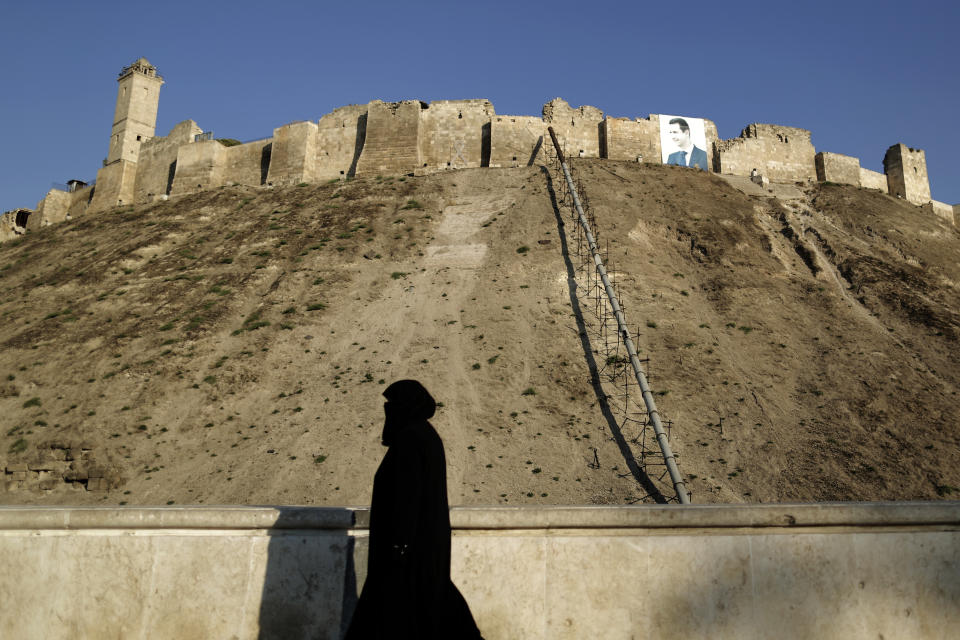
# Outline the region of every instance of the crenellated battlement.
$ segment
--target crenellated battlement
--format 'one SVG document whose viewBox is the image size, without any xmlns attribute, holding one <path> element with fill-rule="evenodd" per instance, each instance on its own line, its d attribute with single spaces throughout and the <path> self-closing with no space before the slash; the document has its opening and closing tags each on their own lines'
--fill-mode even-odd
<svg viewBox="0 0 960 640">
<path fill-rule="evenodd" d="M 676 164 L 677 130 L 667 131 L 668 124 L 683 120 L 697 136 L 693 147 L 707 156 L 696 164 L 709 171 L 742 176 L 758 174 L 774 182 L 826 181 L 877 189 L 923 206 L 952 221 L 953 206 L 931 201 L 924 152 L 898 144 L 889 148 L 884 158 L 884 174 L 863 169 L 858 158 L 827 152 L 816 153 L 809 130 L 772 124 L 749 123 L 736 138 L 720 140 L 715 123 L 707 119 L 650 114 L 647 118 L 612 118 L 593 106 L 573 107 L 559 97 L 543 105 L 541 116 L 499 115 L 490 101 L 484 99 L 384 102 L 376 99 L 367 104 L 343 106 L 315 121 L 296 122 L 277 127 L 269 138 L 231 145 L 200 135 L 204 131 L 190 119 L 177 124 L 166 136 L 154 137 L 159 91 L 164 81 L 152 64 L 143 57 L 120 71 L 117 104 L 108 155 L 94 185 L 69 194 L 51 191 L 38 205 L 29 226 L 47 225 L 84 212 L 100 212 L 120 205 L 139 204 L 232 184 L 266 187 L 380 174 L 420 174 L 464 168 L 528 166 L 542 161 L 548 125 L 553 127 L 570 157 L 588 157 L 656 163 Z"/>
</svg>

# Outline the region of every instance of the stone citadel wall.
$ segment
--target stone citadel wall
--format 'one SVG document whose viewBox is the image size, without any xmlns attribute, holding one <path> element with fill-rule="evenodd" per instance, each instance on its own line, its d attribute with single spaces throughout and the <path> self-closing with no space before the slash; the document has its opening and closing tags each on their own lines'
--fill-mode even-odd
<svg viewBox="0 0 960 640">
<path fill-rule="evenodd" d="M 540 116 L 498 115 L 489 100 L 442 100 L 429 103 L 413 100 L 391 103 L 375 100 L 367 104 L 343 106 L 315 121 L 294 122 L 274 129 L 272 137 L 231 146 L 198 134 L 204 131 L 190 119 L 177 124 L 166 137 L 137 136 L 137 158 L 119 158 L 100 169 L 95 186 L 67 194 L 54 188 L 38 205 L 30 227 L 51 224 L 85 212 L 97 212 L 124 205 L 140 204 L 231 184 L 266 186 L 318 182 L 364 175 L 419 174 L 462 168 L 525 166 L 544 161 L 545 149 L 551 144 L 546 128 L 552 125 L 568 156 L 661 163 L 660 117 L 655 113 L 646 118 L 610 118 L 594 106 L 573 107 L 558 97 L 544 105 Z M 953 206 L 931 200 L 924 152 L 898 144 L 887 149 L 883 174 L 861 168 L 859 158 L 815 150 L 808 130 L 770 124 L 749 124 L 736 139 L 720 140 L 715 122 L 703 119 L 710 171 L 747 177 L 754 171 L 775 182 L 826 181 L 880 190 L 929 208 L 944 219 L 952 219 Z M 125 89 L 125 78 L 118 93 L 118 105 Z M 147 106 L 139 105 L 137 112 L 151 113 Z"/>
</svg>

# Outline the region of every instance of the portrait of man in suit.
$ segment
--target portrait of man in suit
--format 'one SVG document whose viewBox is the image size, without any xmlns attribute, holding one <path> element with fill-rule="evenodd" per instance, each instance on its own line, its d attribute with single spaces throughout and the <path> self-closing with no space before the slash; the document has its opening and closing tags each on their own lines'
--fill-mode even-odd
<svg viewBox="0 0 960 640">
<path fill-rule="evenodd" d="M 691 134 L 691 129 L 686 119 L 675 116 L 668 121 L 667 136 L 677 150 L 669 154 L 666 164 L 692 167 L 696 167 L 704 171 L 708 170 L 708 165 L 706 152 L 694 144 Z"/>
</svg>

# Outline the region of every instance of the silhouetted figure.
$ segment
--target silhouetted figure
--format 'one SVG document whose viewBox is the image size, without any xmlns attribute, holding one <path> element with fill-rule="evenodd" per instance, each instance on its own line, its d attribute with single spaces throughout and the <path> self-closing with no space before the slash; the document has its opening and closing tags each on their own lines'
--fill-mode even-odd
<svg viewBox="0 0 960 640">
<path fill-rule="evenodd" d="M 442 440 L 427 420 L 434 415 L 436 403 L 423 386 L 415 380 L 401 380 L 390 385 L 383 393 L 387 400 L 384 406 L 385 418 L 382 441 L 388 450 L 374 478 L 370 520 L 369 551 L 367 577 L 346 636 L 346 640 L 387 639 L 481 639 L 480 634 L 467 604 L 450 579 L 451 534 L 445 472 L 445 457 Z"/>
</svg>

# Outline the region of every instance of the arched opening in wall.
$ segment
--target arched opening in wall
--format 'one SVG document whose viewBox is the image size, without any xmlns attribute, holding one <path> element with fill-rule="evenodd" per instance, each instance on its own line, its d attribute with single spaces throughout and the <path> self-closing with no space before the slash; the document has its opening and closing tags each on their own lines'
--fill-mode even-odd
<svg viewBox="0 0 960 640">
<path fill-rule="evenodd" d="M 21 210 L 16 211 L 15 218 L 15 224 L 20 227 L 25 228 L 27 227 L 27 224 L 31 211 L 23 209 L 19 209 Z"/>
</svg>

